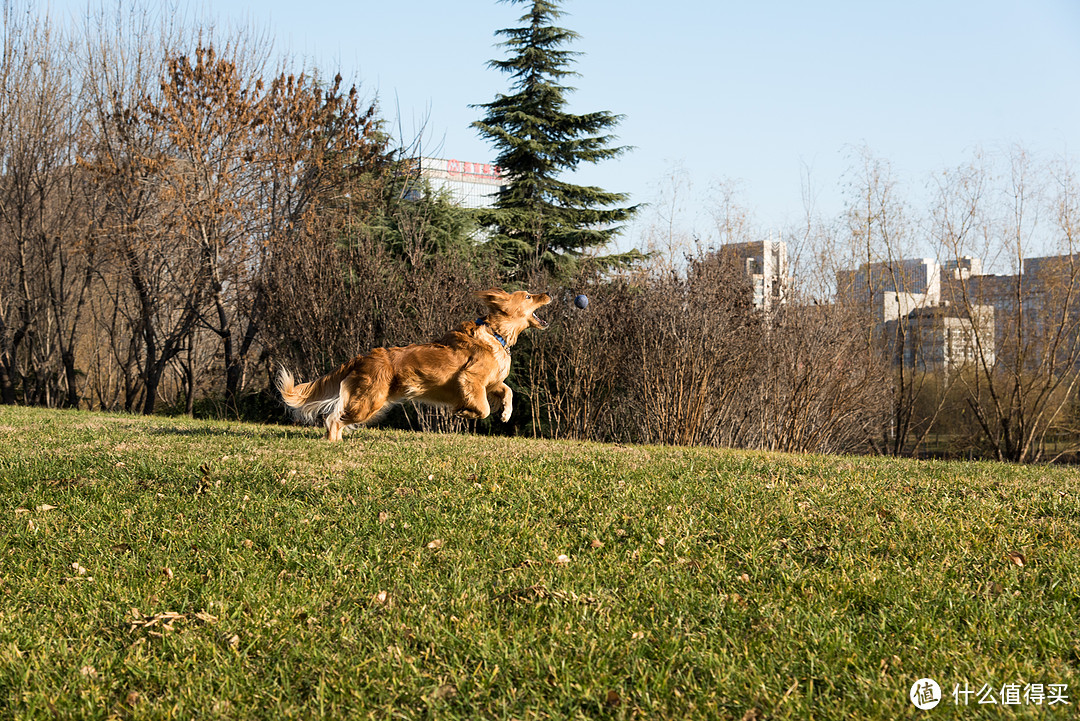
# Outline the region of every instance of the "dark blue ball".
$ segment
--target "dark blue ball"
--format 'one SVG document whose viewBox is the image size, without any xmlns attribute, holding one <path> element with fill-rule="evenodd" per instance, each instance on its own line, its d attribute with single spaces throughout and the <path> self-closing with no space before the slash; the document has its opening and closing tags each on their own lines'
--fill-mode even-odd
<svg viewBox="0 0 1080 721">
<path fill-rule="evenodd" d="M 574 301 L 576 306 L 581 309 L 584 309 L 588 306 L 589 300 L 586 295 L 580 294 L 575 297 Z"/>
</svg>

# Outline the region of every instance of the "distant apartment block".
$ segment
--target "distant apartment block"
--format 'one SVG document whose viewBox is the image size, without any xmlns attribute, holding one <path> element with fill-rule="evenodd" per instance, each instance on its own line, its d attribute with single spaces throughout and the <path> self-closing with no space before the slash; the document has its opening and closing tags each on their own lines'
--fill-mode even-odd
<svg viewBox="0 0 1080 721">
<path fill-rule="evenodd" d="M 985 306 L 993 308 L 994 314 L 993 335 L 982 339 L 983 343 L 998 349 L 1003 347 L 1008 336 L 1012 333 L 1019 315 L 1018 299 L 1020 290 L 1020 275 L 992 275 L 976 274 L 966 275 L 961 271 L 948 274 L 943 285 L 942 298 L 944 302 L 960 308 Z"/>
<path fill-rule="evenodd" d="M 875 334 L 885 346 L 895 365 L 924 371 L 939 370 L 950 372 L 981 359 L 993 364 L 996 306 L 979 302 L 959 302 L 956 292 L 961 280 L 968 288 L 981 277 L 982 264 L 979 259 L 965 257 L 942 265 L 932 258 L 900 259 L 895 261 L 864 264 L 855 270 L 842 271 L 837 274 L 838 299 L 853 302 L 867 311 Z"/>
<path fill-rule="evenodd" d="M 984 274 L 981 259 L 964 257 L 940 265 L 932 259 L 912 259 L 866 265 L 837 274 L 837 300 L 852 303 L 869 311 L 871 324 L 896 364 L 921 369 L 944 368 L 948 371 L 976 361 L 1018 363 L 1036 367 L 1055 358 L 1074 364 L 1080 344 L 1080 254 L 1024 258 L 1018 273 L 1002 275 Z"/>
<path fill-rule="evenodd" d="M 990 341 L 994 330 L 994 309 L 990 306 L 975 306 L 970 313 L 960 307 L 948 305 L 918 307 L 902 319 L 893 319 L 884 323 L 883 335 L 894 364 L 921 371 L 943 371 L 951 373 L 981 359 L 989 366 L 993 365 L 995 358 L 993 345 Z"/>
<path fill-rule="evenodd" d="M 760 310 L 769 311 L 785 303 L 790 292 L 791 280 L 789 275 L 787 249 L 786 243 L 779 239 L 770 239 L 764 241 L 722 245 L 720 251 L 724 257 L 733 259 L 737 266 L 744 270 L 752 285 L 754 307 Z"/>
<path fill-rule="evenodd" d="M 1074 316 L 1080 314 L 1080 254 L 1025 258 L 1022 263 L 1022 286 L 1023 303 L 1029 310 L 1050 311 L 1067 309 Z"/>
<path fill-rule="evenodd" d="M 875 325 L 902 318 L 917 309 L 939 304 L 941 300 L 941 283 L 942 269 L 935 259 L 920 258 L 864 264 L 856 270 L 840 271 L 837 275 L 838 296 L 865 308 L 869 311 Z"/>
</svg>

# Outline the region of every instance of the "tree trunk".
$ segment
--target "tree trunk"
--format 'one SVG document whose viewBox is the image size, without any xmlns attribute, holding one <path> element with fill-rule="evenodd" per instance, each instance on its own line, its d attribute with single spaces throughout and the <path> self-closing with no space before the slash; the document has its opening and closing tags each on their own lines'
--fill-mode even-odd
<svg viewBox="0 0 1080 721">
<path fill-rule="evenodd" d="M 64 369 L 67 385 L 67 397 L 64 403 L 65 407 L 72 408 L 78 408 L 79 404 L 79 399 L 77 383 L 78 374 L 75 365 L 75 360 L 74 353 L 70 350 L 66 350 L 62 355 Z"/>
</svg>

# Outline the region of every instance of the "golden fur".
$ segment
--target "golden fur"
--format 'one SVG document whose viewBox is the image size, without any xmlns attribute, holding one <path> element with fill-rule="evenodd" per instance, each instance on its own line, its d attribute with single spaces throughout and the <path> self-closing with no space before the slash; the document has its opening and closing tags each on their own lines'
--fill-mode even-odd
<svg viewBox="0 0 1080 721">
<path fill-rule="evenodd" d="M 508 293 L 497 288 L 475 294 L 490 310 L 482 324 L 465 322 L 436 342 L 402 347 L 377 348 L 344 364 L 334 371 L 314 381 L 296 384 L 291 373 L 282 367 L 275 382 L 283 399 L 296 415 L 310 422 L 325 415 L 326 439 L 340 442 L 343 430 L 352 426 L 370 423 L 393 404 L 410 400 L 453 408 L 456 413 L 468 418 L 486 418 L 493 404 L 501 405 L 501 421 L 508 421 L 512 411 L 512 391 L 504 382 L 510 370 L 510 352 L 496 339 L 494 332 L 503 337 L 508 347 L 513 346 L 521 332 L 530 327 L 542 328 L 548 325 L 533 313 L 552 300 L 548 294 L 533 295 L 524 291 Z"/>
</svg>

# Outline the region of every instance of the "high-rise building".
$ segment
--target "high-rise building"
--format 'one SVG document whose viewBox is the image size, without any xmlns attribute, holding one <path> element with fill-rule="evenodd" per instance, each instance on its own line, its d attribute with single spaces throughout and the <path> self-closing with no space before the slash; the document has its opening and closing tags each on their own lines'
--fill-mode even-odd
<svg viewBox="0 0 1080 721">
<path fill-rule="evenodd" d="M 781 239 L 771 239 L 763 241 L 722 245 L 720 251 L 723 257 L 733 259 L 737 266 L 744 270 L 751 282 L 753 293 L 753 304 L 755 308 L 768 311 L 786 302 L 791 285 L 788 266 L 787 246 Z"/>
<path fill-rule="evenodd" d="M 941 298 L 942 267 L 933 258 L 919 258 L 864 264 L 855 270 L 837 272 L 837 288 L 839 297 L 869 310 L 876 325 L 903 318 L 916 309 L 940 304 Z"/>
<path fill-rule="evenodd" d="M 992 366 L 995 358 L 993 343 L 994 329 L 994 307 L 986 305 L 973 306 L 969 309 L 950 305 L 938 305 L 914 309 L 902 319 L 889 320 L 884 325 L 883 336 L 895 364 L 921 371 L 943 370 L 950 373 L 979 360 L 980 354 L 987 365 Z"/>
<path fill-rule="evenodd" d="M 965 256 L 940 265 L 932 259 L 911 259 L 869 264 L 837 274 L 837 299 L 868 309 L 876 335 L 888 346 L 895 363 L 910 367 L 951 369 L 980 359 L 987 363 L 1021 363 L 1035 368 L 1050 361 L 1073 363 L 1080 350 L 1080 254 L 1024 258 L 1019 273 L 1008 275 L 984 275 L 981 259 Z"/>
<path fill-rule="evenodd" d="M 894 364 L 925 371 L 942 370 L 948 373 L 981 359 L 989 363 L 994 363 L 996 304 L 979 299 L 962 302 L 956 297 L 958 288 L 975 288 L 985 276 L 981 275 L 982 265 L 979 259 L 964 257 L 942 265 L 932 258 L 899 259 L 895 261 L 864 264 L 856 270 L 841 271 L 837 276 L 838 298 L 843 302 L 853 303 L 867 311 L 876 336 L 886 349 Z"/>
</svg>

